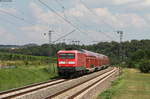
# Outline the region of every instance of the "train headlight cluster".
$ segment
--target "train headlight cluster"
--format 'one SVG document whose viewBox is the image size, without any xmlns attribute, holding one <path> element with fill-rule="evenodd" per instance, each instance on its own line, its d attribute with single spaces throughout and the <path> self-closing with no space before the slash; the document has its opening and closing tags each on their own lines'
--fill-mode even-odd
<svg viewBox="0 0 150 99">
<path fill-rule="evenodd" d="M 60 61 L 59 64 L 66 64 L 66 62 L 64 61 Z"/>
<path fill-rule="evenodd" d="M 73 61 L 66 62 L 64 61 L 60 61 L 59 64 L 75 64 L 75 62 Z"/>
<path fill-rule="evenodd" d="M 68 64 L 75 64 L 75 62 L 73 61 L 69 61 Z"/>
</svg>

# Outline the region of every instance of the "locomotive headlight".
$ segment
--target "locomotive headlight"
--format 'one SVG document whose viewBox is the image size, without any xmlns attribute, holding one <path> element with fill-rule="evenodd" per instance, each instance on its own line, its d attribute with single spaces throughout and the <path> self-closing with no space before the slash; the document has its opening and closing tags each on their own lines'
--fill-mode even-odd
<svg viewBox="0 0 150 99">
<path fill-rule="evenodd" d="M 65 64 L 65 61 L 60 61 L 59 64 Z"/>
<path fill-rule="evenodd" d="M 70 62 L 67 63 L 69 64 L 75 64 L 75 62 L 74 61 L 70 61 Z"/>
</svg>

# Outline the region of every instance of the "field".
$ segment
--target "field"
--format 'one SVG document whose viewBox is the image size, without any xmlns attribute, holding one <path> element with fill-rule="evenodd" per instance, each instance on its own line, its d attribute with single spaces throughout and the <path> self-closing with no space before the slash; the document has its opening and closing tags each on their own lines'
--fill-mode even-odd
<svg viewBox="0 0 150 99">
<path fill-rule="evenodd" d="M 99 95 L 98 99 L 150 99 L 150 74 L 148 74 L 140 73 L 138 70 L 134 69 L 124 69 L 123 71 L 123 75 L 117 80 L 113 82 L 112 87 L 101 94 Z"/>
<path fill-rule="evenodd" d="M 15 68 L 4 69 L 0 69 L 0 91 L 2 91 L 14 88 L 21 87 L 25 85 L 36 83 L 43 81 L 46 81 L 57 76 L 56 65 L 54 64 L 50 66 L 48 65 L 43 65 L 43 66 L 41 65 L 37 66 L 39 65 L 33 66 L 18 66 Z"/>
<path fill-rule="evenodd" d="M 1 53 L 0 51 L 0 66 L 13 66 L 11 65 L 15 66 L 30 65 L 44 65 L 42 64 L 46 65 L 44 64 L 55 63 L 56 62 L 56 58 L 54 57 L 39 56 L 26 55 L 18 54 L 5 53 Z"/>
</svg>

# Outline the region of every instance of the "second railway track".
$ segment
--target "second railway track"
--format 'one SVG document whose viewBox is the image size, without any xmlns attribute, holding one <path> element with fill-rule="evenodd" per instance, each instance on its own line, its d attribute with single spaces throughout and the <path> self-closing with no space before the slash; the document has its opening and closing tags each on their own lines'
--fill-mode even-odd
<svg viewBox="0 0 150 99">
<path fill-rule="evenodd" d="M 0 95 L 0 99 L 7 99 L 14 98 L 18 96 L 32 92 L 37 90 L 40 89 L 44 88 L 57 84 L 67 81 L 68 80 L 62 79 L 54 79 L 56 80 L 52 80 L 48 81 L 35 84 L 34 84 L 20 88 L 13 89 L 8 91 L 1 92 Z"/>
<path fill-rule="evenodd" d="M 49 99 L 53 99 L 51 98 L 58 99 L 72 99 L 78 97 L 82 93 L 97 83 L 101 81 L 114 74 L 117 70 L 117 68 L 113 68 L 111 67 L 107 69 L 87 75 L 85 75 L 81 77 L 73 79 L 67 79 L 69 80 L 63 79 L 59 79 L 45 82 L 37 84 L 35 84 L 21 88 L 16 89 L 0 93 L 0 99 L 11 99 L 9 98 L 18 99 L 45 99 L 43 98 Z"/>
<path fill-rule="evenodd" d="M 88 89 L 100 82 L 102 82 L 109 78 L 110 77 L 117 72 L 118 69 L 117 68 L 113 68 L 115 69 L 108 71 L 110 72 L 106 72 L 103 74 L 96 75 L 98 76 L 93 78 L 87 80 L 87 81 L 82 82 L 67 89 L 61 91 L 53 95 L 46 97 L 46 99 L 82 99 L 82 97 L 80 95 Z M 88 99 L 88 97 L 86 98 Z"/>
</svg>

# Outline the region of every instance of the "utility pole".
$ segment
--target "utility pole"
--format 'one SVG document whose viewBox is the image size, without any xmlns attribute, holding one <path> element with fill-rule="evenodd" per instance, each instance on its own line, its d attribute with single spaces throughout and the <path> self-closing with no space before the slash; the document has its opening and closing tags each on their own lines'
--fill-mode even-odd
<svg viewBox="0 0 150 99">
<path fill-rule="evenodd" d="M 51 30 L 49 30 L 48 33 L 44 33 L 44 36 L 48 36 L 49 42 L 49 46 L 50 48 L 49 53 L 50 51 L 49 56 L 50 56 L 52 48 L 52 32 L 55 32 Z M 54 70 L 56 70 L 55 69 L 54 64 L 51 64 L 52 60 L 50 58 L 49 62 L 50 62 L 49 66 L 49 70 L 48 68 L 49 72 L 52 72 L 51 67 L 52 65 Z M 55 72 L 56 71 L 54 71 L 54 72 Z"/>
<path fill-rule="evenodd" d="M 48 33 L 45 33 L 43 34 L 46 35 L 48 34 L 49 42 L 50 46 L 52 43 L 52 32 L 55 32 L 51 30 L 50 29 Z"/>
<path fill-rule="evenodd" d="M 80 45 L 80 41 L 78 40 L 74 40 L 71 42 L 75 45 Z"/>
<path fill-rule="evenodd" d="M 119 52 L 120 56 L 120 60 L 123 61 L 123 47 L 122 43 L 123 39 L 123 31 L 117 31 L 117 32 L 120 36 L 120 48 Z"/>
</svg>

